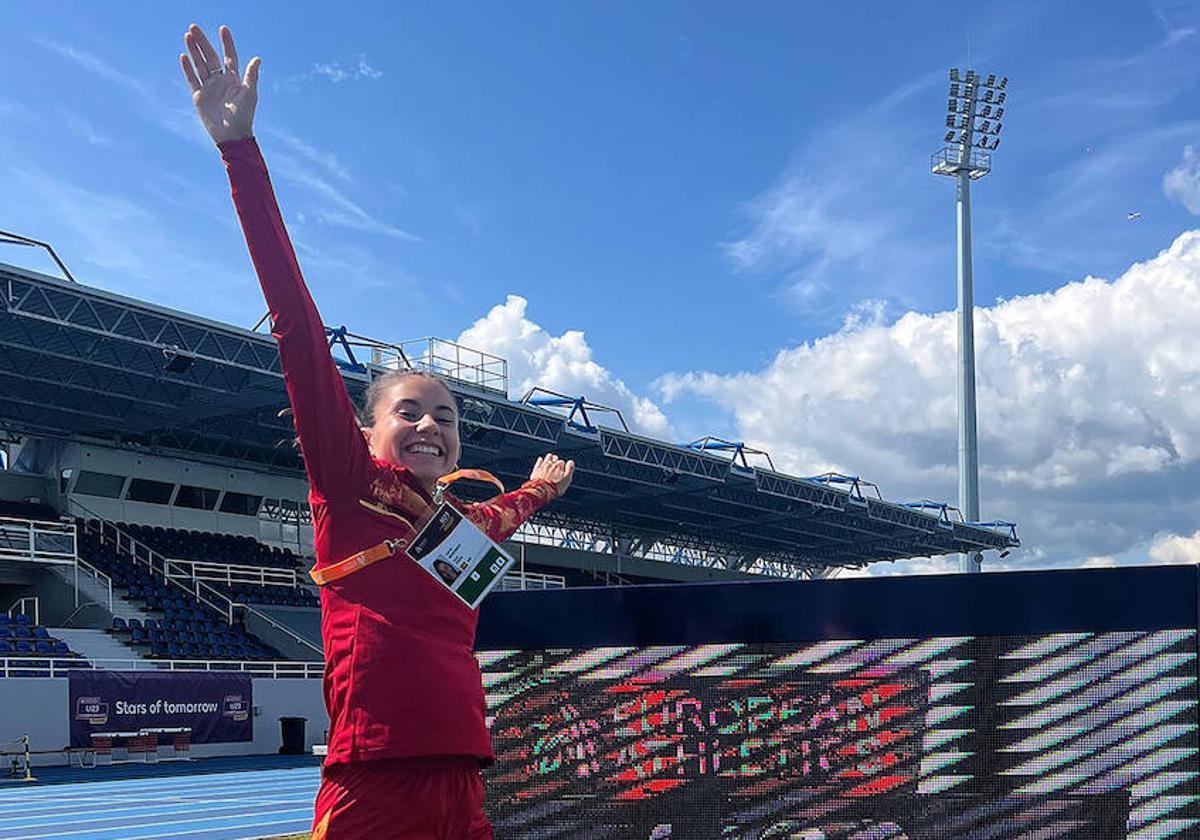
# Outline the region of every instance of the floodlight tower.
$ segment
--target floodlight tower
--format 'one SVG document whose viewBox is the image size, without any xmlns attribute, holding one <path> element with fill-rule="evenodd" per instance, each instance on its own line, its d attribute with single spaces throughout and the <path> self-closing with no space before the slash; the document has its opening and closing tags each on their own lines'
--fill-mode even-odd
<svg viewBox="0 0 1200 840">
<path fill-rule="evenodd" d="M 979 522 L 978 455 L 976 409 L 971 222 L 970 213 L 970 182 L 986 176 L 991 168 L 991 152 L 998 149 L 1008 78 L 989 74 L 985 79 L 969 68 L 963 75 L 956 67 L 950 70 L 950 86 L 944 148 L 932 156 L 932 173 L 957 178 L 958 398 L 959 432 L 958 438 L 959 506 L 965 521 Z M 982 559 L 980 552 L 973 552 L 961 558 L 961 571 L 979 572 Z"/>
</svg>

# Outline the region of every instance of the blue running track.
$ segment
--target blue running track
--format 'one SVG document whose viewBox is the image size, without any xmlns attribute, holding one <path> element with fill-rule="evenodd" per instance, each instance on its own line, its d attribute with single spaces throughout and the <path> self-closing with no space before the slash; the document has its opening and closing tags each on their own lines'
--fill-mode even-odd
<svg viewBox="0 0 1200 840">
<path fill-rule="evenodd" d="M 189 840 L 240 840 L 304 832 L 311 827 L 313 804 L 320 777 L 319 767 L 309 766 L 262 770 L 179 775 L 146 775 L 139 778 L 40 785 L 13 784 L 0 787 L 0 836 L 6 840 L 49 840 L 56 837 L 72 840 L 126 840 L 158 838 L 185 838 Z M 82 778 L 96 778 L 105 772 L 101 768 Z"/>
</svg>

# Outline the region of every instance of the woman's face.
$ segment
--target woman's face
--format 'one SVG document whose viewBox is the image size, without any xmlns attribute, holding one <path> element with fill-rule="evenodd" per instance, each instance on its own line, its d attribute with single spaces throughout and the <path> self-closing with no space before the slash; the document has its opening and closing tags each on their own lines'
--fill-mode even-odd
<svg viewBox="0 0 1200 840">
<path fill-rule="evenodd" d="M 460 444 L 456 403 L 445 386 L 435 380 L 420 376 L 409 376 L 399 381 L 380 397 L 375 406 L 373 427 L 368 430 L 371 453 L 379 459 L 407 468 L 431 491 L 437 479 L 456 469 L 460 453 Z"/>
</svg>

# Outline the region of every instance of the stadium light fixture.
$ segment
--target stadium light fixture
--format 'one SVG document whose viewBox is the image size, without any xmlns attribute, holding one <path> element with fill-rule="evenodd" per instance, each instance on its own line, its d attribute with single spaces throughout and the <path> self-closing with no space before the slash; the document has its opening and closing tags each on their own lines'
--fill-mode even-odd
<svg viewBox="0 0 1200 840">
<path fill-rule="evenodd" d="M 956 178 L 957 185 L 958 375 L 958 423 L 959 508 L 966 522 L 979 522 L 978 452 L 976 407 L 970 183 L 991 171 L 991 152 L 998 148 L 1008 79 L 991 73 L 982 78 L 975 70 L 952 68 L 950 72 L 950 95 L 946 125 L 959 130 L 945 132 L 946 146 L 932 157 L 932 173 Z M 966 572 L 979 572 L 982 556 L 978 551 L 962 556 L 961 569 Z"/>
<path fill-rule="evenodd" d="M 184 373 L 191 369 L 195 361 L 196 357 L 182 350 L 176 345 L 170 345 L 162 349 L 164 360 L 164 370 L 171 373 L 180 374 Z"/>
</svg>

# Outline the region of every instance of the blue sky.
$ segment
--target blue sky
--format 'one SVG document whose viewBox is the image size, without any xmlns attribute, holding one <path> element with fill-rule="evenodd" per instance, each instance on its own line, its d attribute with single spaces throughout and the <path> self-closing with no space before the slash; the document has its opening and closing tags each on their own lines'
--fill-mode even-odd
<svg viewBox="0 0 1200 840">
<path fill-rule="evenodd" d="M 806 383 L 786 380 L 780 360 L 805 348 L 853 348 L 857 329 L 896 331 L 908 313 L 931 317 L 954 309 L 953 184 L 929 174 L 929 155 L 939 148 L 949 65 L 1011 76 L 1009 109 L 994 172 L 975 189 L 977 302 L 982 306 L 1057 291 L 1088 276 L 1114 280 L 1197 225 L 1200 167 L 1185 149 L 1200 138 L 1198 4 L 1166 2 L 1013 2 L 950 15 L 945 4 L 685 3 L 346 4 L 209 2 L 188 11 L 179 4 L 8 3 L 0 7 L 7 48 L 0 54 L 1 227 L 52 242 L 82 282 L 247 326 L 263 312 L 216 155 L 195 123 L 176 61 L 186 24 L 231 25 L 243 57 L 264 56 L 258 131 L 306 272 L 327 322 L 393 340 L 433 334 L 455 338 L 492 311 L 468 336 L 513 357 L 514 379 L 585 390 L 624 407 L 646 431 L 684 439 L 712 431 L 759 441 L 799 473 L 836 465 L 881 478 L 888 496 L 952 495 L 953 439 L 931 418 L 929 470 L 814 434 L 843 416 L 816 393 L 846 394 L 855 382 L 813 390 L 808 420 L 762 423 L 778 390 L 805 394 Z M 1171 534 L 1191 538 L 1187 516 L 1138 527 L 1131 513 L 1128 533 L 1106 543 L 1035 538 L 1050 556 L 1138 558 Z M 1022 497 L 1011 470 L 1034 471 L 1052 458 L 1003 462 L 1016 447 L 1001 431 L 981 432 L 997 470 L 984 479 L 984 500 Z M 1148 456 L 1131 482 L 1184 475 L 1192 456 L 1167 430 L 1167 461 Z M 897 448 L 923 445 L 900 425 L 871 428 Z M 0 259 L 47 270 L 38 255 L 5 247 Z M 921 365 L 917 354 L 896 361 L 893 380 Z M 1056 414 L 1040 432 L 1053 440 L 1065 422 Z M 894 405 L 866 402 L 858 411 L 888 415 Z M 953 355 L 944 359 L 947 393 L 953 398 Z M 1119 484 L 1111 498 L 1129 499 L 1134 485 Z M 1077 348 L 1053 356 L 1066 371 Z M 1015 514 L 1043 515 L 1014 501 Z M 828 365 L 853 369 L 845 355 Z"/>
</svg>

